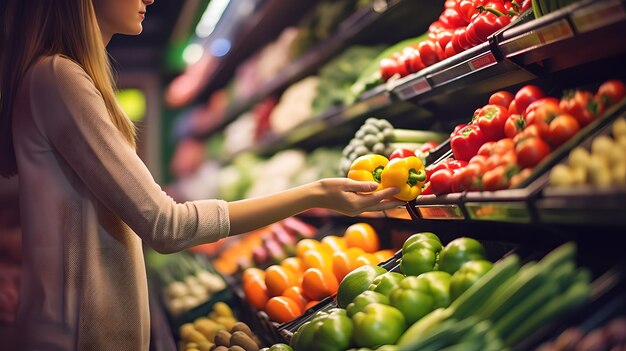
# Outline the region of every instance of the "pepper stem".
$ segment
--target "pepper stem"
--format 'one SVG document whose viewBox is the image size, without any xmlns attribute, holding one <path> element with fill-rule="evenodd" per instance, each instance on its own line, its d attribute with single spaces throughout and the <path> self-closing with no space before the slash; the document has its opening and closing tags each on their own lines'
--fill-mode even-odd
<svg viewBox="0 0 626 351">
<path fill-rule="evenodd" d="M 482 5 L 481 5 L 476 8 L 481 12 L 485 12 L 483 11 L 489 12 L 497 16 L 498 17 L 505 16 L 507 15 L 498 10 L 492 7 L 486 7 Z"/>
<path fill-rule="evenodd" d="M 377 166 L 372 173 L 374 180 L 378 183 L 382 182 L 381 181 L 381 177 L 384 167 L 385 166 Z"/>
<path fill-rule="evenodd" d="M 409 171 L 408 179 L 407 180 L 407 184 L 411 186 L 411 187 L 416 185 L 417 183 L 425 181 L 426 177 L 426 173 L 422 170 L 421 169 L 418 171 L 413 168 L 412 167 Z"/>
</svg>

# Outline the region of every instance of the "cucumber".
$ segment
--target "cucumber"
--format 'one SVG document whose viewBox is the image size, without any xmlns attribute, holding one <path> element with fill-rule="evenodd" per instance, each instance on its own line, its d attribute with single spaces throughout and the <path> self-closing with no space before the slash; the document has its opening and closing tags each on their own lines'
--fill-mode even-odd
<svg viewBox="0 0 626 351">
<path fill-rule="evenodd" d="M 548 271 L 552 271 L 556 269 L 565 262 L 570 261 L 574 261 L 575 255 L 576 255 L 577 247 L 574 242 L 568 242 L 554 249 L 543 258 L 539 263 L 544 269 Z"/>
<path fill-rule="evenodd" d="M 444 308 L 437 308 L 420 319 L 407 329 L 399 339 L 397 345 L 402 347 L 406 345 L 410 345 L 415 343 L 423 336 L 435 329 L 443 323 L 449 320 L 451 310 Z"/>
<path fill-rule="evenodd" d="M 519 255 L 512 254 L 495 263 L 491 270 L 477 280 L 469 289 L 464 292 L 450 305 L 451 317 L 458 319 L 465 319 L 483 308 L 493 294 L 493 292 L 511 277 L 515 275 L 519 270 Z"/>
<path fill-rule="evenodd" d="M 548 322 L 554 317 L 577 307 L 586 301 L 590 294 L 590 284 L 582 278 L 577 280 L 574 284 L 570 286 L 565 293 L 555 298 L 538 310 L 516 328 L 514 332 L 507 336 L 504 340 L 505 345 L 515 345 L 535 329 Z"/>
<path fill-rule="evenodd" d="M 523 266 L 515 277 L 508 283 L 498 288 L 494 293 L 487 306 L 479 312 L 479 316 L 483 319 L 494 321 L 498 320 L 512 308 L 519 304 L 524 298 L 532 293 L 542 285 L 548 283 L 547 277 L 548 273 L 540 266 L 534 263 L 530 263 Z"/>
</svg>

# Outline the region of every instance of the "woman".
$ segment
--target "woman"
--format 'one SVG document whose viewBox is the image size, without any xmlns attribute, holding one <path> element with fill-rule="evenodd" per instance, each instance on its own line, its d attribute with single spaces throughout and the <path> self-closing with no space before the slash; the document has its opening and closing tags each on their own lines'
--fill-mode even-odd
<svg viewBox="0 0 626 351">
<path fill-rule="evenodd" d="M 376 183 L 355 182 L 347 179 L 326 179 L 266 197 L 232 202 L 208 200 L 178 204 L 161 191 L 135 152 L 135 132 L 132 124 L 115 101 L 113 81 L 105 47 L 114 34 L 140 34 L 147 7 L 155 0 L 8 0 L 5 4 L 0 52 L 2 56 L 0 103 L 0 174 L 6 177 L 19 173 L 24 259 L 17 323 L 20 334 L 19 350 L 148 350 L 149 322 L 146 277 L 140 240 L 161 252 L 173 252 L 258 228 L 313 207 L 324 207 L 350 215 L 399 206 L 400 202 L 387 200 L 397 189 L 376 191 Z"/>
</svg>

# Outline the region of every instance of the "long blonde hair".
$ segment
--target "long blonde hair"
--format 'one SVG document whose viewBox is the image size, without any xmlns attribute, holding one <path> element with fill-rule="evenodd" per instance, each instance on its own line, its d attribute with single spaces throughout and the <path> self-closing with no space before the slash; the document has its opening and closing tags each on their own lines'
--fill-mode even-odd
<svg viewBox="0 0 626 351">
<path fill-rule="evenodd" d="M 73 60 L 81 66 L 91 78 L 103 97 L 112 122 L 119 130 L 131 146 L 135 147 L 136 133 L 134 125 L 121 109 L 115 98 L 115 85 L 110 62 L 105 48 L 97 21 L 92 0 L 6 0 L 0 16 L 1 25 L 0 40 L 0 175 L 7 177 L 17 174 L 17 169 L 12 137 L 12 111 L 18 87 L 28 69 L 42 56 L 61 54 Z"/>
</svg>

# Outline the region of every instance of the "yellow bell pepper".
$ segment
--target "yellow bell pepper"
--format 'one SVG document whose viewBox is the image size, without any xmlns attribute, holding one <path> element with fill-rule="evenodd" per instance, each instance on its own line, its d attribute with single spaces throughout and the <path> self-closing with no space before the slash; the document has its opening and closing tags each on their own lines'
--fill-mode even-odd
<svg viewBox="0 0 626 351">
<path fill-rule="evenodd" d="M 404 158 L 396 158 L 390 161 L 384 169 L 381 176 L 381 182 L 382 188 L 386 188 L 395 187 L 400 189 L 400 192 L 393 196 L 402 201 L 409 201 L 413 200 L 421 193 L 421 189 L 426 179 L 426 175 L 422 161 L 418 157 L 412 156 Z"/>
<path fill-rule="evenodd" d="M 385 156 L 374 154 L 367 154 L 359 157 L 353 161 L 347 176 L 348 178 L 359 181 L 367 181 L 371 182 L 373 181 L 379 183 L 377 190 L 382 190 L 381 181 L 381 175 L 385 167 L 389 161 Z"/>
</svg>

